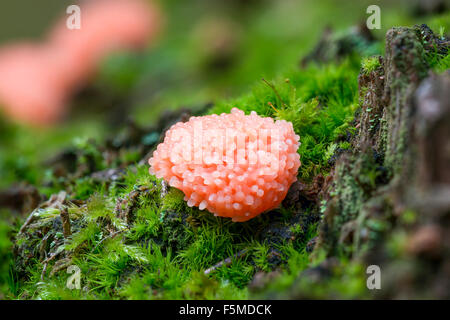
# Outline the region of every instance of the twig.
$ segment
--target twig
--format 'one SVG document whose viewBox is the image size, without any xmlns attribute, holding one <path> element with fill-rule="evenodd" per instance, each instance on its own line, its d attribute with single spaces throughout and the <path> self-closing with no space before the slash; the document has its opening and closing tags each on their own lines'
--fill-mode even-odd
<svg viewBox="0 0 450 320">
<path fill-rule="evenodd" d="M 268 102 L 268 104 L 271 108 L 272 106 L 272 108 L 275 112 L 279 112 L 278 111 L 273 105 L 271 102 Z"/>
<path fill-rule="evenodd" d="M 262 77 L 262 81 L 265 83 L 272 89 L 279 100 L 281 105 L 283 106 L 281 107 L 286 107 L 286 104 L 281 97 L 278 92 L 275 86 L 274 85 L 263 78 Z"/>
<path fill-rule="evenodd" d="M 232 263 L 234 259 L 238 259 L 244 256 L 248 253 L 248 249 L 243 249 L 236 254 L 221 261 L 215 265 L 209 268 L 204 271 L 204 274 L 207 275 L 213 272 L 217 269 L 223 266 L 228 266 Z"/>
<path fill-rule="evenodd" d="M 64 238 L 66 238 L 70 237 L 71 233 L 71 227 L 69 215 L 67 208 L 62 208 L 61 206 L 60 212 L 60 216 L 62 221 L 63 231 Z"/>
<path fill-rule="evenodd" d="M 161 182 L 161 195 L 160 193 L 161 198 L 163 198 L 167 195 L 168 191 L 168 185 L 163 179 Z"/>
<path fill-rule="evenodd" d="M 108 239 L 113 238 L 117 235 L 121 233 L 126 230 L 119 230 L 107 236 L 100 240 L 97 244 L 93 249 L 91 252 L 95 251 L 99 246 L 102 242 Z"/>
<path fill-rule="evenodd" d="M 34 219 L 36 210 L 38 210 L 44 208 L 53 208 L 60 207 L 63 203 L 67 195 L 65 191 L 61 191 L 56 195 L 52 195 L 49 200 L 44 203 L 36 209 L 32 211 L 20 229 L 18 233 L 18 235 L 22 234 L 29 225 Z"/>
<path fill-rule="evenodd" d="M 34 214 L 36 210 L 33 210 L 27 218 L 23 225 L 21 227 L 18 233 L 18 235 L 22 234 L 28 226 L 33 220 L 35 216 L 34 215 Z"/>
<path fill-rule="evenodd" d="M 58 256 L 58 255 L 64 251 L 65 250 L 60 250 L 62 251 L 57 251 L 52 255 L 51 255 L 43 261 L 44 265 L 41 275 L 41 281 L 45 280 L 44 279 L 45 274 L 47 269 L 48 263 Z"/>
</svg>

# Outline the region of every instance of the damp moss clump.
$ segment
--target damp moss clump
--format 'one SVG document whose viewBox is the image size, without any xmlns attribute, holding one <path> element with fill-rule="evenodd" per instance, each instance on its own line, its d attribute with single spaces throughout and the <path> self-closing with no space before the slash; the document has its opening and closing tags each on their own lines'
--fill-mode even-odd
<svg viewBox="0 0 450 320">
<path fill-rule="evenodd" d="M 348 141 L 355 132 L 352 122 L 354 113 L 358 106 L 357 92 L 358 88 L 356 79 L 359 71 L 359 60 L 348 58 L 338 64 L 332 63 L 324 65 L 311 64 L 305 69 L 300 71 L 296 70 L 289 72 L 284 76 L 271 81 L 264 79 L 254 87 L 251 93 L 242 97 L 228 101 L 220 102 L 210 110 L 210 113 L 228 113 L 234 106 L 249 114 L 252 110 L 261 115 L 289 121 L 293 123 L 294 130 L 300 137 L 301 144 L 298 150 L 302 164 L 299 171 L 299 179 L 310 180 L 318 174 L 328 172 L 329 167 L 328 162 L 332 155 L 329 151 L 333 144 Z"/>
<path fill-rule="evenodd" d="M 233 99 L 220 101 L 207 110 L 207 114 L 229 112 L 235 106 L 248 114 L 254 110 L 260 115 L 290 121 L 302 144 L 298 151 L 302 162 L 298 175 L 299 181 L 295 183 L 280 207 L 244 223 L 236 223 L 186 205 L 182 192 L 149 174 L 147 163 L 133 156 L 133 148 L 123 151 L 127 156 L 116 157 L 112 166 L 105 162 L 104 153 L 90 147 L 86 141 L 78 140 L 78 162 L 84 170 L 68 181 L 53 185 L 55 192 L 11 232 L 15 234 L 11 272 L 1 285 L 7 288 L 7 298 L 35 299 L 224 299 L 275 298 L 316 298 L 329 297 L 362 298 L 369 297 L 366 287 L 365 261 L 355 258 L 368 251 L 386 234 L 393 230 L 393 200 L 380 194 L 391 182 L 389 151 L 385 148 L 361 148 L 357 133 L 363 110 L 361 96 L 376 90 L 362 87 L 358 93 L 358 75 L 372 76 L 388 62 L 403 72 L 410 71 L 400 61 L 405 55 L 394 50 L 384 62 L 377 57 L 351 55 L 334 62 L 322 64 L 311 63 L 274 79 L 261 79 L 249 93 Z M 67 288 L 67 269 L 74 265 L 80 272 L 80 290 Z M 419 42 L 415 40 L 414 46 L 421 55 L 419 72 L 428 71 L 432 64 Z M 387 245 L 392 252 L 400 251 L 401 237 L 394 235 Z M 394 29 L 410 39 L 417 39 L 416 29 Z M 0 239 L 0 254 L 12 244 Z M 407 222 L 414 220 L 414 213 L 404 216 Z M 110 167 L 114 174 L 98 175 Z M 401 84 L 393 80 L 388 85 L 394 88 Z M 410 67 L 415 70 L 418 61 L 413 60 Z M 402 81 L 409 85 L 407 77 L 403 76 Z M 395 46 L 398 37 L 392 39 Z M 401 50 L 403 45 L 393 47 Z"/>
<path fill-rule="evenodd" d="M 409 137 L 403 129 L 397 132 L 388 126 L 396 122 L 391 119 L 378 119 L 381 127 L 371 128 L 385 144 L 364 147 L 357 141 L 362 140 L 361 123 L 370 113 L 370 108 L 362 104 L 381 99 L 360 99 L 373 93 L 378 94 L 378 87 L 358 88 L 358 77 L 365 74 L 369 79 L 385 67 L 386 82 L 375 83 L 390 87 L 392 97 L 398 97 L 399 103 L 405 103 L 407 88 L 415 86 L 411 79 L 419 80 L 434 66 L 421 41 L 419 29 L 395 28 L 388 33 L 389 50 L 384 59 L 351 55 L 336 62 L 310 64 L 273 79 L 261 79 L 249 93 L 233 99 L 220 101 L 207 110 L 207 114 L 228 112 L 235 106 L 248 114 L 254 110 L 260 115 L 290 121 L 302 144 L 298 151 L 302 162 L 297 179 L 280 207 L 243 223 L 237 223 L 188 206 L 181 191 L 169 187 L 167 183 L 149 174 L 146 162 L 132 156 L 136 146 L 124 151 L 128 156 L 116 157 L 110 166 L 104 159 L 107 154 L 78 141 L 78 164 L 82 169 L 65 181 L 53 184 L 51 196 L 8 233 L 14 233 L 12 266 L 3 263 L 4 253 L 12 244 L 0 237 L 1 270 L 10 270 L 6 279 L 0 278 L 0 285 L 7 298 L 34 299 L 238 299 L 261 298 L 316 298 L 329 297 L 360 298 L 371 297 L 366 288 L 365 260 L 361 257 L 388 235 L 387 250 L 395 255 L 404 241 L 400 233 L 390 234 L 395 229 L 394 200 L 386 190 L 392 187 L 397 161 L 402 159 Z M 74 265 L 80 274 L 80 290 L 67 287 L 68 271 Z M 414 48 L 415 56 L 405 54 L 404 40 Z M 404 215 L 401 223 L 415 220 L 415 212 Z M 404 119 L 401 114 L 391 113 L 390 117 Z M 391 77 L 393 71 L 399 71 L 400 77 Z M 408 121 L 400 128 L 408 128 Z"/>
<path fill-rule="evenodd" d="M 16 237 L 14 250 L 16 254 L 13 278 L 18 289 L 10 297 L 34 299 L 107 299 L 114 298 L 137 299 L 147 298 L 156 299 L 245 299 L 254 295 L 249 288 L 256 274 L 269 273 L 276 269 L 297 272 L 307 267 L 309 253 L 306 249 L 307 243 L 317 235 L 317 222 L 320 216 L 319 208 L 312 202 L 299 209 L 288 204 L 245 223 L 236 223 L 187 206 L 180 191 L 169 187 L 148 173 L 148 165 L 135 163 L 128 166 L 120 179 L 113 182 L 98 182 L 90 178 L 78 177 L 68 193 L 48 204 L 50 208 L 40 208 L 34 212 L 31 221 Z M 302 166 L 299 172 L 299 180 L 309 183 L 316 175 L 327 175 L 331 167 L 329 161 L 339 146 L 349 147 L 348 141 L 354 132 L 353 115 L 358 105 L 357 86 L 359 62 L 349 58 L 338 64 L 311 65 L 302 70 L 294 70 L 277 79 L 261 81 L 250 94 L 233 100 L 218 102 L 208 113 L 228 112 L 235 106 L 247 112 L 254 110 L 259 114 L 293 122 L 295 132 L 301 136 L 302 145 L 299 150 Z M 75 264 L 81 271 L 81 290 L 67 289 L 67 268 Z M 81 147 L 88 163 L 104 163 L 95 150 Z M 66 212 L 70 223 L 70 232 L 64 228 Z"/>
<path fill-rule="evenodd" d="M 381 64 L 379 59 L 378 56 L 373 56 L 371 57 L 370 57 L 363 59 L 361 64 L 363 73 L 366 75 L 367 75 L 379 68 Z"/>
</svg>

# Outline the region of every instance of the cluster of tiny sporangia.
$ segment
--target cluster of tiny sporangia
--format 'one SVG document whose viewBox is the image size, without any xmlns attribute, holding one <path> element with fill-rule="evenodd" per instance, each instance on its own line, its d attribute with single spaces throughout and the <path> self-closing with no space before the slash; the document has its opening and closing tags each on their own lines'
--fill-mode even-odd
<svg viewBox="0 0 450 320">
<path fill-rule="evenodd" d="M 277 207 L 284 198 L 290 185 L 295 182 L 300 163 L 298 151 L 300 137 L 295 134 L 291 122 L 260 117 L 254 112 L 246 116 L 243 111 L 233 108 L 231 114 L 211 115 L 200 117 L 191 117 L 188 122 L 175 124 L 167 131 L 164 141 L 157 148 L 149 162 L 151 166 L 150 171 L 159 178 L 164 178 L 170 185 L 183 191 L 188 206 L 198 206 L 201 211 L 205 209 L 219 216 L 230 217 L 235 221 L 246 221 L 263 212 Z"/>
</svg>

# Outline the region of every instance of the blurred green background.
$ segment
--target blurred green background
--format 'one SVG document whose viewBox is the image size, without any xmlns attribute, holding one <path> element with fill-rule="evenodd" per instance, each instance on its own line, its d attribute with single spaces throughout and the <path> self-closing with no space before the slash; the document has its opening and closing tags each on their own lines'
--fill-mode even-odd
<svg viewBox="0 0 450 320">
<path fill-rule="evenodd" d="M 163 111 L 183 107 L 198 109 L 209 103 L 235 97 L 246 92 L 262 78 L 270 79 L 290 69 L 299 68 L 299 59 L 309 52 L 318 41 L 325 27 L 330 27 L 339 32 L 364 23 L 368 16 L 366 10 L 369 4 L 378 4 L 381 9 L 381 30 L 374 30 L 374 36 L 378 39 L 383 39 L 386 30 L 393 26 L 406 25 L 427 22 L 434 29 L 444 26 L 448 30 L 450 18 L 448 11 L 426 15 L 432 1 L 319 0 L 193 0 L 189 1 L 168 0 L 157 2 L 164 16 L 164 27 L 158 38 L 142 53 L 117 52 L 106 58 L 99 67 L 98 71 L 70 101 L 70 114 L 64 122 L 52 127 L 37 129 L 11 123 L 0 114 L 0 189 L 22 180 L 38 185 L 43 173 L 34 169 L 57 150 L 72 143 L 75 139 L 87 137 L 101 139 L 117 131 L 129 118 L 144 126 L 153 123 Z M 21 40 L 43 41 L 46 32 L 58 17 L 64 16 L 67 5 L 78 1 L 32 0 L 3 1 L 0 5 L 0 47 Z"/>
<path fill-rule="evenodd" d="M 380 52 L 385 32 L 393 26 L 427 23 L 435 30 L 447 33 L 450 27 L 450 15 L 448 11 L 441 12 L 432 5 L 442 1 L 428 0 L 409 0 L 399 1 L 383 0 L 209 0 L 159 0 L 158 4 L 164 16 L 164 28 L 159 36 L 143 53 L 117 52 L 106 58 L 99 67 L 98 71 L 70 101 L 70 114 L 66 120 L 54 126 L 45 128 L 33 128 L 11 122 L 0 113 L 0 190 L 21 183 L 29 183 L 41 188 L 41 183 L 49 171 L 43 164 L 59 150 L 89 138 L 101 139 L 116 134 L 130 119 L 145 127 L 155 122 L 163 111 L 181 108 L 201 109 L 208 104 L 236 97 L 247 92 L 263 78 L 271 79 L 290 70 L 299 68 L 300 59 L 312 50 L 326 27 L 331 27 L 338 33 L 357 25 L 364 24 L 368 16 L 366 12 L 368 5 L 377 4 L 381 9 L 381 29 L 372 33 L 380 41 Z M 44 41 L 45 34 L 58 18 L 65 15 L 65 10 L 69 4 L 75 4 L 80 1 L 52 0 L 16 0 L 0 2 L 0 47 L 22 40 Z M 7 210 L 0 208 L 0 259 L 10 254 L 10 242 L 6 234 L 9 229 L 2 219 L 10 214 Z M 7 274 L 7 270 L 0 269 L 0 276 Z M 445 0 L 448 9 L 450 1 Z"/>
</svg>

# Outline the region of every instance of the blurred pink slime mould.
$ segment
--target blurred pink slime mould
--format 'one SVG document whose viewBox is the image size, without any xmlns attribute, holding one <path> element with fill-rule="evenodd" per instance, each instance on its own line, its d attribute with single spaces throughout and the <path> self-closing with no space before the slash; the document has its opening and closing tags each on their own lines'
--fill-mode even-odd
<svg viewBox="0 0 450 320">
<path fill-rule="evenodd" d="M 47 125 L 58 121 L 66 112 L 66 102 L 77 88 L 82 86 L 95 71 L 102 59 L 113 51 L 124 49 L 135 49 L 143 47 L 156 36 L 160 23 L 160 14 L 158 9 L 148 1 L 138 0 L 90 0 L 81 3 L 81 29 L 69 30 L 66 26 L 66 20 L 62 19 L 52 30 L 47 41 L 41 44 L 26 43 L 7 46 L 0 49 L 0 104 L 4 109 L 6 114 L 17 121 L 35 125 Z"/>
<path fill-rule="evenodd" d="M 127 49 L 138 49 L 143 47 L 152 40 L 159 30 L 160 22 L 160 13 L 157 7 L 148 1 L 138 0 L 89 0 L 81 3 L 81 30 L 71 30 L 66 27 L 66 18 L 62 19 L 53 29 L 50 33 L 49 40 L 50 45 L 60 49 L 63 63 L 60 67 L 66 68 L 68 80 L 77 83 L 84 80 L 91 74 L 102 59 L 112 51 Z"/>
<path fill-rule="evenodd" d="M 28 44 L 19 44 L 7 48 L 0 51 L 0 105 L 3 105 L 5 113 L 11 118 L 35 125 L 43 125 L 55 122 L 60 118 L 64 112 L 63 106 L 67 89 L 61 78 L 59 70 L 50 67 L 54 60 L 52 51 L 43 46 L 32 45 Z"/>
<path fill-rule="evenodd" d="M 167 181 L 170 186 L 180 189 L 185 195 L 188 206 L 198 206 L 200 210 L 206 209 L 217 216 L 231 217 L 233 221 L 244 222 L 266 211 L 276 208 L 285 197 L 291 184 L 297 180 L 298 169 L 301 163 L 297 151 L 300 144 L 298 135 L 296 135 L 290 122 L 260 117 L 254 112 L 246 116 L 243 111 L 233 107 L 231 114 L 211 115 L 200 117 L 191 117 L 187 123 L 180 122 L 172 126 L 167 132 L 163 143 L 159 144 L 149 161 L 151 173 Z"/>
</svg>

